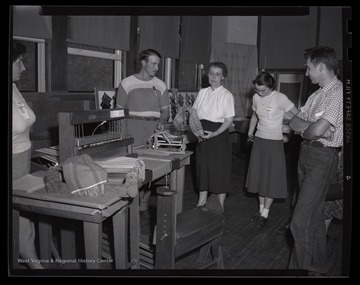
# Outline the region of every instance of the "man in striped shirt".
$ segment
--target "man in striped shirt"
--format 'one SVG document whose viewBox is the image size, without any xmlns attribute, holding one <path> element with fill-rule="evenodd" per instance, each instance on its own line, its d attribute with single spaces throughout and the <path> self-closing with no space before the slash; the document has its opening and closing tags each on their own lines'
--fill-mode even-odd
<svg viewBox="0 0 360 285">
<path fill-rule="evenodd" d="M 140 52 L 141 71 L 122 80 L 118 88 L 116 96 L 116 103 L 117 107 L 129 109 L 129 115 L 135 118 L 140 119 L 148 118 L 150 120 L 156 121 L 156 129 L 162 129 L 162 125 L 168 121 L 170 112 L 169 107 L 170 104 L 168 91 L 165 83 L 155 76 L 158 70 L 161 59 L 161 54 L 151 48 Z"/>
<path fill-rule="evenodd" d="M 166 84 L 161 80 L 155 76 L 159 68 L 161 57 L 160 53 L 152 49 L 148 49 L 141 52 L 139 56 L 141 65 L 141 71 L 122 80 L 118 88 L 116 96 L 116 107 L 125 108 L 129 109 L 130 120 L 128 120 L 128 127 L 129 133 L 134 139 L 134 146 L 146 145 L 147 139 L 157 131 L 164 130 L 164 124 L 168 121 L 170 112 L 169 105 L 170 105 L 169 96 Z M 148 201 L 152 191 L 147 189 L 140 191 L 140 211 L 148 210 Z"/>
<path fill-rule="evenodd" d="M 304 55 L 306 60 L 306 74 L 314 84 L 318 84 L 320 88 L 311 95 L 299 112 L 290 122 L 290 127 L 302 136 L 303 140 L 301 146 L 298 167 L 299 192 L 290 227 L 294 240 L 294 245 L 289 264 L 289 269 L 299 269 L 308 270 L 310 275 L 327 275 L 326 234 L 323 207 L 332 176 L 336 173 L 339 158 L 338 154 L 343 144 L 343 83 L 337 78 L 338 62 L 334 49 L 327 47 L 315 47 L 306 50 Z"/>
</svg>

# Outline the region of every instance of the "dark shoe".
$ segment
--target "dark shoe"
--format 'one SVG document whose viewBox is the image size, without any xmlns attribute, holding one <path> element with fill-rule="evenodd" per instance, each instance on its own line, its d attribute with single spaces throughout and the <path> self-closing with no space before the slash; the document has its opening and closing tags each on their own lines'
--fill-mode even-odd
<svg viewBox="0 0 360 285">
<path fill-rule="evenodd" d="M 260 216 L 257 221 L 257 227 L 259 228 L 263 227 L 267 224 L 268 218 L 266 218 L 262 216 Z"/>
<path fill-rule="evenodd" d="M 258 213 L 256 214 L 255 215 L 251 217 L 250 222 L 254 222 L 258 220 L 259 219 L 261 215 L 260 212 L 256 212 Z"/>
<path fill-rule="evenodd" d="M 207 199 L 207 202 L 205 208 L 209 209 L 208 210 L 213 212 L 217 214 L 222 214 L 223 210 L 219 199 L 217 195 L 213 194 Z"/>
<path fill-rule="evenodd" d="M 282 225 L 277 232 L 278 234 L 282 234 L 286 233 L 289 229 L 289 224 L 285 224 L 287 225 Z"/>
</svg>

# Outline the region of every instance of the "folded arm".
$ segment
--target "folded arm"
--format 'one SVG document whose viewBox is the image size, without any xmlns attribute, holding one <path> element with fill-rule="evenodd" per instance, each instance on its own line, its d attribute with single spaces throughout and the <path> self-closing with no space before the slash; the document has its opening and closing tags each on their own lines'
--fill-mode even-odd
<svg viewBox="0 0 360 285">
<path fill-rule="evenodd" d="M 289 124 L 292 129 L 296 132 L 301 134 L 304 139 L 311 140 L 316 140 L 320 138 L 324 138 L 331 139 L 333 135 L 333 133 L 330 129 L 331 125 L 329 122 L 324 119 L 320 118 L 315 122 L 308 122 L 304 120 L 297 116 L 294 116 L 291 120 Z"/>
</svg>

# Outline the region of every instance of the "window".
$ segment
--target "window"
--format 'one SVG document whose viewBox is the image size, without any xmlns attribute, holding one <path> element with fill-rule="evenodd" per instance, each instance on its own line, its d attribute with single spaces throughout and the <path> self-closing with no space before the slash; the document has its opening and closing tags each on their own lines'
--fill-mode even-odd
<svg viewBox="0 0 360 285">
<path fill-rule="evenodd" d="M 93 91 L 95 87 L 100 86 L 107 88 L 117 88 L 121 80 L 123 72 L 123 62 L 125 62 L 125 53 L 119 50 L 110 49 L 71 43 L 68 43 L 68 91 L 86 92 Z"/>
<path fill-rule="evenodd" d="M 22 79 L 18 81 L 17 85 L 20 91 L 25 92 L 45 92 L 46 87 L 45 58 L 45 48 L 46 44 L 44 39 L 28 38 L 26 37 L 14 36 L 13 39 L 18 41 L 25 45 L 27 50 L 23 60 L 26 70 L 22 73 L 21 78 Z"/>
<path fill-rule="evenodd" d="M 303 105 L 305 100 L 304 95 L 305 90 L 304 86 L 305 80 L 305 70 L 297 70 L 265 70 L 273 76 L 276 81 L 276 90 L 284 94 L 294 103 L 297 108 L 299 108 Z"/>
<path fill-rule="evenodd" d="M 179 90 L 182 91 L 197 91 L 204 87 L 205 87 L 209 86 L 207 80 L 207 76 L 204 72 L 204 67 L 202 64 L 198 64 L 185 62 L 180 60 L 179 63 Z"/>
</svg>

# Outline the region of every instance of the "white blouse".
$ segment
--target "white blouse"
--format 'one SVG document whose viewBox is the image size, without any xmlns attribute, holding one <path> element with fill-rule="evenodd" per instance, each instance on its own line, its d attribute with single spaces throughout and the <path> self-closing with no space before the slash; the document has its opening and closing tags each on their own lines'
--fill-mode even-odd
<svg viewBox="0 0 360 285">
<path fill-rule="evenodd" d="M 194 102 L 193 106 L 196 110 L 200 120 L 203 119 L 208 120 L 214 122 L 218 122 L 223 123 L 225 119 L 230 117 L 235 116 L 235 110 L 234 97 L 231 92 L 224 87 L 220 86 L 214 90 L 210 87 L 205 88 L 200 90 Z"/>
<path fill-rule="evenodd" d="M 27 150 L 31 147 L 31 142 L 29 136 L 29 132 L 31 127 L 34 123 L 36 119 L 35 114 L 27 104 L 25 100 L 18 89 L 15 83 L 13 83 L 12 106 L 12 153 L 19 153 L 23 152 Z"/>
</svg>

